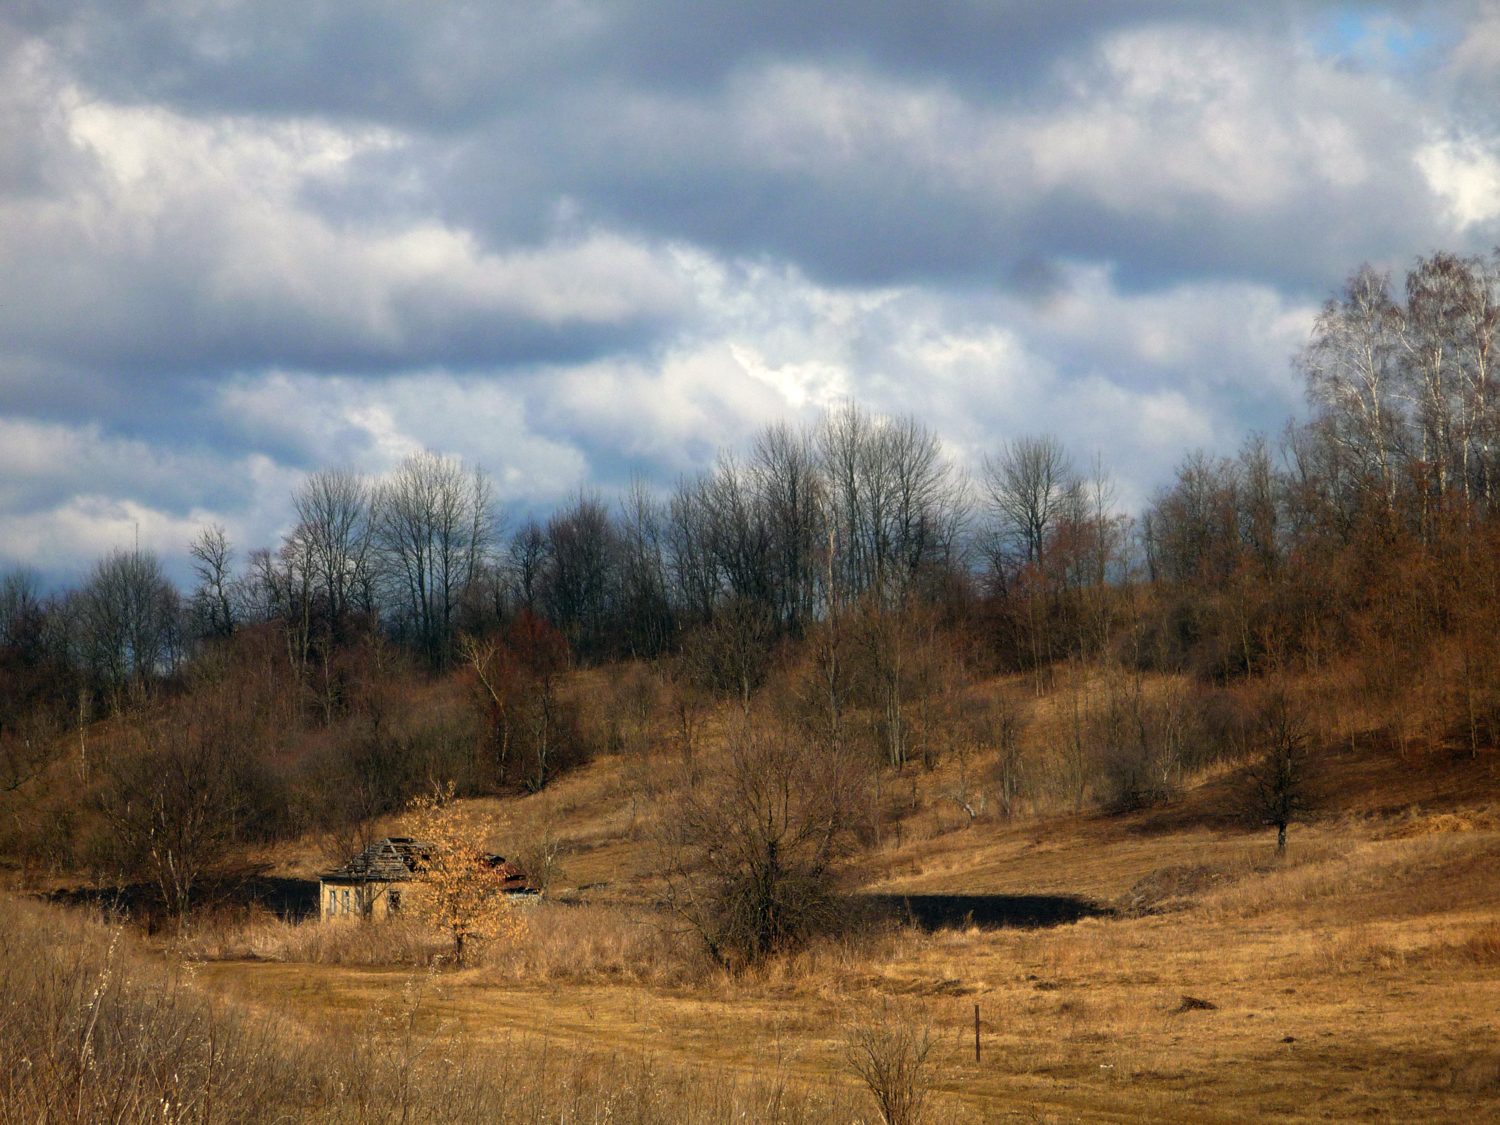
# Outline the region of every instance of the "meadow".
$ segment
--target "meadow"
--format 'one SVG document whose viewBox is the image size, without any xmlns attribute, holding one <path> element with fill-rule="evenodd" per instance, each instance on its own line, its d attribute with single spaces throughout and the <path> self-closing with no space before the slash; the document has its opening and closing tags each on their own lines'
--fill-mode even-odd
<svg viewBox="0 0 1500 1125">
<path fill-rule="evenodd" d="M 12 898 L 5 904 L 5 1035 L 33 1061 L 5 1078 L 5 1119 L 440 1121 L 881 1121 L 875 1101 L 850 1062 L 851 1049 L 878 1030 L 932 1041 L 912 1085 L 929 1090 L 922 1121 L 1483 1121 L 1500 1109 L 1500 805 L 1492 805 L 1494 761 L 1432 751 L 1421 761 L 1393 743 L 1341 763 L 1358 786 L 1330 784 L 1319 813 L 1292 827 L 1288 852 L 1277 855 L 1273 833 L 1219 814 L 1233 805 L 1232 770 L 1207 770 L 1172 803 L 1127 813 L 1047 811 L 969 819 L 950 799 L 957 762 L 903 776 L 896 825 L 842 873 L 850 901 L 981 903 L 975 914 L 924 926 L 920 908 L 873 913 L 865 924 L 737 973 L 712 965 L 683 926 L 659 905 L 649 773 L 665 766 L 630 754 L 605 755 L 536 795 L 478 802 L 500 839 L 544 826 L 559 848 L 558 876 L 517 937 L 485 946 L 462 970 L 445 963 L 442 938 L 416 924 L 290 922 L 262 913 L 204 913 L 185 932 L 155 935 Z M 1086 902 L 1091 913 L 1060 925 L 1002 924 L 1011 898 L 1042 894 Z M 292 875 L 317 865 L 308 845 L 282 847 L 277 860 Z"/>
</svg>

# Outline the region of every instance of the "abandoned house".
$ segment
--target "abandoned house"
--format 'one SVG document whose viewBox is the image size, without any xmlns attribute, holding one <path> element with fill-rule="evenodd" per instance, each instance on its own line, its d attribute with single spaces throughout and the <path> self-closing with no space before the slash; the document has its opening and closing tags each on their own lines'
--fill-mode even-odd
<svg viewBox="0 0 1500 1125">
<path fill-rule="evenodd" d="M 319 876 L 319 897 L 322 918 L 329 919 L 347 917 L 382 918 L 401 914 L 404 905 L 410 906 L 412 895 L 421 893 L 421 884 L 417 880 L 424 858 L 431 853 L 431 846 L 409 837 L 387 837 L 370 845 L 341 867 Z M 539 892 L 522 870 L 499 855 L 489 854 L 486 863 L 501 875 L 503 893 L 516 896 L 536 896 Z"/>
</svg>

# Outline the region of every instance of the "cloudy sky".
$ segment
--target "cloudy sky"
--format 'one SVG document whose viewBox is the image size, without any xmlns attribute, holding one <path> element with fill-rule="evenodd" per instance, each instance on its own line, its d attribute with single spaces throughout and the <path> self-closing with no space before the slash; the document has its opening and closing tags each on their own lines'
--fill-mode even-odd
<svg viewBox="0 0 1500 1125">
<path fill-rule="evenodd" d="M 1276 427 L 1304 406 L 1290 363 L 1319 305 L 1362 260 L 1399 270 L 1437 247 L 1473 253 L 1500 242 L 1500 5 L 1215 3 L 1210 0 L 844 0 L 514 0 L 3 0 L 0 7 L 0 560 L 64 577 L 134 536 L 176 562 L 199 525 L 218 520 L 242 547 L 271 544 L 287 526 L 290 492 L 308 470 L 334 464 L 379 473 L 428 447 L 484 465 L 511 512 L 542 511 L 585 486 L 611 492 L 635 473 L 665 486 L 776 418 L 809 418 L 842 399 L 924 418 L 965 463 L 1020 433 L 1056 432 L 1081 458 L 1101 451 L 1133 508 L 1195 447 L 1232 453 L 1250 429 Z"/>
</svg>

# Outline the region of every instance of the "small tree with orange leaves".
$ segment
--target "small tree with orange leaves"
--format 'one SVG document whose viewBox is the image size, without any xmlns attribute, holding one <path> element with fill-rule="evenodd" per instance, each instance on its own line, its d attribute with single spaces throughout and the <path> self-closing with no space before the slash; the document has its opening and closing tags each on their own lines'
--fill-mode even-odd
<svg viewBox="0 0 1500 1125">
<path fill-rule="evenodd" d="M 502 862 L 483 846 L 484 832 L 473 812 L 454 801 L 454 786 L 450 783 L 412 800 L 407 809 L 407 831 L 425 848 L 416 876 L 420 889 L 411 902 L 416 915 L 452 937 L 454 962 L 462 967 L 469 942 L 512 940 L 526 925 L 505 892 L 505 875 Z"/>
</svg>

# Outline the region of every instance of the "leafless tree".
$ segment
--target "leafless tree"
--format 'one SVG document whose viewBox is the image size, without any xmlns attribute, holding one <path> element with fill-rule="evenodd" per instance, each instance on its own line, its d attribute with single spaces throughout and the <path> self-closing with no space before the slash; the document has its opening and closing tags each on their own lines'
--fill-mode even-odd
<svg viewBox="0 0 1500 1125">
<path fill-rule="evenodd" d="M 618 541 L 618 559 L 619 613 L 621 617 L 622 654 L 634 658 L 654 658 L 667 651 L 674 638 L 676 622 L 668 594 L 664 548 L 666 507 L 653 496 L 643 479 L 635 478 L 620 501 L 621 517 Z"/>
<path fill-rule="evenodd" d="M 1016 814 L 1020 801 L 1026 794 L 1031 782 L 1031 768 L 1022 739 L 1023 725 L 1020 712 L 1009 700 L 1003 700 L 981 710 L 973 719 L 972 739 L 980 750 L 989 750 L 992 755 L 989 766 L 989 791 L 993 795 L 1003 817 L 1009 822 Z"/>
<path fill-rule="evenodd" d="M 1231 575 L 1241 559 L 1240 513 L 1240 467 L 1228 459 L 1212 459 L 1200 449 L 1188 455 L 1178 467 L 1174 484 L 1156 492 L 1145 525 L 1145 547 L 1152 576 L 1173 581 L 1211 580 Z"/>
<path fill-rule="evenodd" d="M 47 610 L 43 599 L 40 578 L 35 572 L 25 568 L 16 568 L 0 576 L 0 647 L 13 649 L 25 659 L 34 661 L 45 647 Z"/>
<path fill-rule="evenodd" d="M 909 1008 L 888 1000 L 884 1005 L 861 1014 L 845 1031 L 843 1053 L 846 1064 L 864 1083 L 874 1098 L 885 1125 L 919 1125 L 926 1097 L 932 1086 L 929 1058 L 934 1045 L 930 1016 L 923 1018 Z"/>
<path fill-rule="evenodd" d="M 1398 398 L 1402 388 L 1399 359 L 1402 312 L 1389 295 L 1389 277 L 1365 264 L 1350 277 L 1341 296 L 1328 301 L 1317 319 L 1311 340 L 1298 359 L 1306 375 L 1308 397 L 1318 410 L 1324 436 L 1345 454 L 1351 482 L 1358 489 L 1372 487 L 1387 506 L 1395 504 L 1399 468 L 1407 440 Z"/>
<path fill-rule="evenodd" d="M 1248 811 L 1266 825 L 1277 827 L 1277 854 L 1285 853 L 1288 826 L 1309 810 L 1310 740 L 1306 719 L 1297 704 L 1281 691 L 1272 691 L 1260 709 L 1257 724 L 1258 755 L 1247 768 L 1245 794 Z"/>
<path fill-rule="evenodd" d="M 1468 259 L 1468 276 L 1459 296 L 1459 308 L 1453 318 L 1457 332 L 1457 343 L 1461 353 L 1463 430 L 1465 439 L 1463 465 L 1466 494 L 1479 498 L 1486 512 L 1493 511 L 1496 445 L 1500 437 L 1500 402 L 1497 398 L 1496 375 L 1496 350 L 1500 335 L 1500 250 L 1487 259 Z"/>
<path fill-rule="evenodd" d="M 923 575 L 947 565 L 954 555 L 965 509 L 963 486 L 943 456 L 937 434 L 910 417 L 890 418 L 871 416 L 852 402 L 826 415 L 818 435 L 818 449 L 836 563 L 832 573 L 848 598 L 873 589 L 886 604 L 900 604 Z"/>
<path fill-rule="evenodd" d="M 1402 350 L 1400 357 L 1406 395 L 1412 404 L 1418 459 L 1431 479 L 1429 489 L 1440 504 L 1449 494 L 1453 467 L 1458 458 L 1457 444 L 1465 444 L 1461 433 L 1465 403 L 1460 393 L 1461 365 L 1455 324 L 1468 278 L 1463 263 L 1453 255 L 1440 253 L 1422 261 L 1406 276 L 1406 313 L 1400 322 Z"/>
<path fill-rule="evenodd" d="M 872 477 L 869 452 L 874 424 L 867 413 L 851 402 L 825 416 L 818 434 L 818 448 L 821 470 L 827 491 L 829 537 L 833 546 L 830 554 L 835 563 L 830 579 L 847 598 L 863 589 L 873 568 L 866 531 L 873 523 L 878 502 L 877 482 Z"/>
<path fill-rule="evenodd" d="M 819 553 L 824 525 L 825 484 L 819 474 L 811 436 L 782 422 L 767 427 L 756 439 L 749 470 L 767 523 L 772 547 L 772 593 L 779 622 L 794 636 L 800 637 L 813 620 L 821 569 Z"/>
<path fill-rule="evenodd" d="M 755 489 L 753 478 L 732 453 L 724 452 L 720 456 L 712 472 L 706 476 L 702 496 L 706 505 L 709 555 L 722 581 L 724 599 L 739 604 L 754 604 L 772 613 L 774 579 L 772 570 L 774 549 L 771 527 Z"/>
<path fill-rule="evenodd" d="M 1047 535 L 1073 482 L 1074 472 L 1071 460 L 1059 441 L 1050 435 L 1024 437 L 1003 445 L 997 458 L 986 457 L 983 464 L 983 483 L 1000 540 L 1008 542 L 1021 563 L 1042 564 L 1047 543 Z"/>
<path fill-rule="evenodd" d="M 238 624 L 238 591 L 233 569 L 234 553 L 223 526 L 215 524 L 203 528 L 188 547 L 198 584 L 192 596 L 192 606 L 203 635 L 214 637 L 231 636 Z"/>
<path fill-rule="evenodd" d="M 442 668 L 452 656 L 455 618 L 463 593 L 481 572 L 493 545 L 497 529 L 492 486 L 481 468 L 468 469 L 460 460 L 429 451 L 409 456 L 377 491 L 376 537 L 388 586 L 402 622 L 430 664 Z"/>
<path fill-rule="evenodd" d="M 770 607 L 754 600 L 740 599 L 723 605 L 711 620 L 694 628 L 684 639 L 679 666 L 694 686 L 701 690 L 735 699 L 748 715 L 753 695 L 763 683 L 769 667 L 776 626 Z"/>
<path fill-rule="evenodd" d="M 361 475 L 345 470 L 327 469 L 312 473 L 292 497 L 299 519 L 298 533 L 305 539 L 305 556 L 313 591 L 325 598 L 327 623 L 335 635 L 341 632 L 351 609 L 358 605 L 360 592 L 368 589 L 368 558 L 371 541 L 371 488 Z"/>
<path fill-rule="evenodd" d="M 682 614 L 688 621 L 705 622 L 711 619 L 722 591 L 722 584 L 712 550 L 712 508 L 708 498 L 708 477 L 681 478 L 669 502 L 666 551 L 666 563 L 672 592 Z"/>
<path fill-rule="evenodd" d="M 546 524 L 546 558 L 541 603 L 549 619 L 561 630 L 575 652 L 598 654 L 605 649 L 611 604 L 615 595 L 616 565 L 619 545 L 616 527 L 604 502 L 596 495 L 580 494 L 571 505 L 555 514 Z"/>
<path fill-rule="evenodd" d="M 155 882 L 170 913 L 185 919 L 204 876 L 229 856 L 231 848 L 256 826 L 258 804 L 273 805 L 274 798 L 267 798 L 268 784 L 244 746 L 240 719 L 229 700 L 219 699 L 183 713 L 166 713 L 148 720 L 138 729 L 139 747 L 106 763 L 108 776 L 98 792 L 99 809 L 112 831 L 112 843 L 123 871 L 147 874 Z"/>
<path fill-rule="evenodd" d="M 862 774 L 851 758 L 794 742 L 786 734 L 748 724 L 732 737 L 724 761 L 683 790 L 664 822 L 664 868 L 668 876 L 667 904 L 698 933 L 712 959 L 734 969 L 795 948 L 815 934 L 838 928 L 844 916 L 833 890 L 838 864 L 854 846 L 863 789 Z"/>
<path fill-rule="evenodd" d="M 1487 500 L 1489 457 L 1494 431 L 1493 353 L 1500 310 L 1497 306 L 1497 275 L 1495 265 L 1483 258 L 1463 258 L 1441 252 L 1420 260 L 1407 276 L 1405 314 L 1401 321 L 1401 364 L 1406 396 L 1411 404 L 1419 461 L 1432 496 L 1440 503 L 1454 492 L 1471 502 L 1477 493 Z"/>
<path fill-rule="evenodd" d="M 143 684 L 174 669 L 181 655 L 181 613 L 179 596 L 153 552 L 116 550 L 101 558 L 92 569 L 88 579 L 72 598 L 83 664 L 98 677 L 120 705 L 120 692 L 133 682 Z"/>
<path fill-rule="evenodd" d="M 507 562 L 518 608 L 534 613 L 540 612 L 539 601 L 546 562 L 547 544 L 544 530 L 535 519 L 529 519 L 512 535 L 507 552 Z"/>
</svg>

